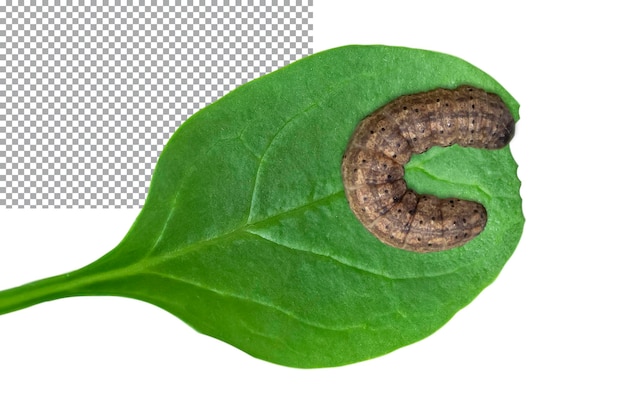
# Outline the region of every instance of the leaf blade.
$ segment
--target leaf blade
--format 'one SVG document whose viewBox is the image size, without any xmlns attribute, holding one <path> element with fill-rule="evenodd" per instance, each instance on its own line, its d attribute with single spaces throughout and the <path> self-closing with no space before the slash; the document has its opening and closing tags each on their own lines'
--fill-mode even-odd
<svg viewBox="0 0 626 417">
<path fill-rule="evenodd" d="M 201 332 L 225 341 L 257 357 L 284 365 L 300 367 L 338 366 L 378 356 L 426 337 L 440 327 L 492 282 L 517 245 L 524 225 L 515 163 L 508 148 L 494 152 L 459 148 L 434 149 L 413 158 L 407 166 L 406 181 L 421 192 L 457 196 L 482 202 L 487 208 L 490 219 L 483 234 L 460 248 L 432 254 L 416 254 L 385 246 L 365 230 L 351 212 L 343 193 L 340 169 L 341 157 L 357 122 L 387 101 L 403 94 L 468 83 L 498 93 L 518 119 L 518 104 L 498 83 L 482 71 L 457 58 L 433 52 L 385 46 L 349 46 L 316 54 L 247 84 L 193 115 L 174 133 L 157 163 L 146 203 L 136 222 L 117 248 L 73 276 L 99 275 L 108 279 L 88 280 L 79 294 L 126 296 L 149 302 L 171 312 Z"/>
</svg>

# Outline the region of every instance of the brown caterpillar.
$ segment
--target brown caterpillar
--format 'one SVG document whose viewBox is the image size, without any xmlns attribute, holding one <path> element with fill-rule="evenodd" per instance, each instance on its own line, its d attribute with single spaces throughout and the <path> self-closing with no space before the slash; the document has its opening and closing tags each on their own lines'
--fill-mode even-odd
<svg viewBox="0 0 626 417">
<path fill-rule="evenodd" d="M 345 191 L 351 209 L 364 226 L 382 242 L 394 247 L 422 253 L 439 251 L 461 246 L 481 233 L 487 222 L 486 209 L 480 203 L 452 198 L 440 198 L 430 195 L 419 195 L 408 188 L 404 178 L 404 167 L 413 153 L 420 154 L 435 146 L 447 147 L 456 144 L 461 146 L 491 149 L 501 148 L 508 144 L 514 135 L 515 120 L 502 100 L 496 95 L 471 86 L 461 86 L 454 90 L 440 89 L 400 97 L 383 106 L 361 121 L 354 131 L 343 158 L 342 173 Z"/>
</svg>

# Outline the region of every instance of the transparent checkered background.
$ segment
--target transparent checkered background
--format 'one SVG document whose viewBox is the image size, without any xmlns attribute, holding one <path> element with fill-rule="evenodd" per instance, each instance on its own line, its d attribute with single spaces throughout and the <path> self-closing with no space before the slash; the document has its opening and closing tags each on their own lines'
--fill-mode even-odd
<svg viewBox="0 0 626 417">
<path fill-rule="evenodd" d="M 192 114 L 242 83 L 272 71 L 312 52 L 312 0 L 213 0 L 206 6 L 159 6 L 44 6 L 0 5 L 0 207 L 138 207 L 143 204 L 153 169 L 161 149 L 176 128 Z"/>
</svg>

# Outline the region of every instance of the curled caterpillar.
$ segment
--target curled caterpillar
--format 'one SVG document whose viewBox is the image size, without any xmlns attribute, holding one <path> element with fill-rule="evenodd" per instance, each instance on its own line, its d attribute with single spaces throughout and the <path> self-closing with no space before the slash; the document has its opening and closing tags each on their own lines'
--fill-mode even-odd
<svg viewBox="0 0 626 417">
<path fill-rule="evenodd" d="M 466 147 L 497 149 L 506 146 L 514 135 L 515 121 L 509 110 L 499 96 L 471 86 L 461 86 L 454 90 L 438 89 L 422 93 L 402 96 L 383 106 L 361 121 L 355 129 L 343 158 L 342 173 L 345 191 L 351 209 L 364 226 L 382 242 L 394 247 L 421 253 L 440 251 L 463 245 L 484 231 L 487 220 L 487 210 L 480 203 L 452 198 L 440 198 L 430 195 L 420 195 L 408 188 L 404 178 L 404 167 L 413 153 L 420 154 L 435 146 L 446 147 L 456 144 Z"/>
</svg>

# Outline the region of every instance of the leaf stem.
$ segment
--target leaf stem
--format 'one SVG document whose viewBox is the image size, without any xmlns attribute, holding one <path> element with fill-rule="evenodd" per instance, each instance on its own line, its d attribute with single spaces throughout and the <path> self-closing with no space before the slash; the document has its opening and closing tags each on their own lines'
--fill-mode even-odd
<svg viewBox="0 0 626 417">
<path fill-rule="evenodd" d="M 120 268 L 109 270 L 98 267 L 101 261 L 107 257 L 105 256 L 92 264 L 75 271 L 35 281 L 13 288 L 0 291 L 0 315 L 23 309 L 37 304 L 62 298 L 90 295 L 106 295 L 106 293 L 95 289 L 93 286 L 131 274 L 137 270 L 132 267 Z"/>
<path fill-rule="evenodd" d="M 83 295 L 88 295 L 86 288 L 86 284 L 92 283 L 94 279 L 94 275 L 88 274 L 77 274 L 78 271 L 55 276 L 39 280 L 10 289 L 0 291 L 0 315 L 15 311 L 44 302 L 69 297 Z"/>
</svg>

